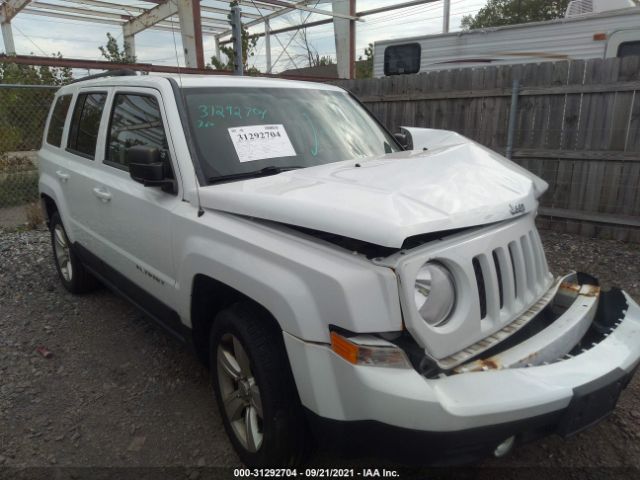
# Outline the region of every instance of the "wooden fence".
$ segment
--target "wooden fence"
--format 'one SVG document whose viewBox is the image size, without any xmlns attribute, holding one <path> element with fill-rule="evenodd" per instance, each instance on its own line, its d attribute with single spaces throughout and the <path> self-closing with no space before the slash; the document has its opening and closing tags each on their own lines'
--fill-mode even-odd
<svg viewBox="0 0 640 480">
<path fill-rule="evenodd" d="M 513 160 L 546 180 L 551 185 L 541 201 L 540 226 L 568 232 L 640 242 L 640 57 L 628 57 L 623 59 L 549 62 L 536 64 L 443 70 L 414 75 L 388 77 L 379 79 L 345 80 L 334 82 L 354 93 L 393 133 L 402 125 L 454 130 L 504 154 L 506 148 L 513 79 L 520 81 Z"/>
</svg>

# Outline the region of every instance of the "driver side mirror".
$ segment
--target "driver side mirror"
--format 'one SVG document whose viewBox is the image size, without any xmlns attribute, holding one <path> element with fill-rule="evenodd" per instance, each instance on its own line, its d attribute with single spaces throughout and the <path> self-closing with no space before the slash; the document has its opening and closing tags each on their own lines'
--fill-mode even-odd
<svg viewBox="0 0 640 480">
<path fill-rule="evenodd" d="M 175 180 L 167 177 L 166 172 L 165 164 L 162 159 L 158 148 L 145 145 L 137 145 L 127 148 L 125 155 L 126 161 L 129 168 L 129 174 L 133 180 L 147 187 L 161 187 L 164 192 L 171 193 L 176 193 L 177 189 Z"/>
</svg>

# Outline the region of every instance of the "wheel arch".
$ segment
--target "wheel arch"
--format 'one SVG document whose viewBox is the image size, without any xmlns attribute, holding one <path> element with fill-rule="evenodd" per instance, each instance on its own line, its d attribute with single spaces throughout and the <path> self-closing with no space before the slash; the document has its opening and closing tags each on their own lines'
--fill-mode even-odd
<svg viewBox="0 0 640 480">
<path fill-rule="evenodd" d="M 46 223 L 49 225 L 53 213 L 58 212 L 62 218 L 63 224 L 67 227 L 68 215 L 68 210 L 64 195 L 58 182 L 50 175 L 45 172 L 40 174 L 39 183 L 39 193 L 43 211 L 46 216 Z M 67 236 L 72 235 L 72 232 L 67 228 Z"/>
<path fill-rule="evenodd" d="M 261 310 L 269 321 L 271 327 L 281 332 L 282 328 L 274 316 L 265 306 L 238 290 L 210 276 L 200 273 L 195 275 L 192 282 L 190 311 L 193 346 L 198 357 L 205 365 L 209 365 L 209 334 L 218 313 L 232 305 L 239 302 L 250 303 Z"/>
<path fill-rule="evenodd" d="M 50 226 L 50 222 L 52 217 L 55 212 L 59 211 L 58 207 L 55 201 L 52 197 L 45 193 L 41 193 L 40 197 L 42 209 L 45 214 L 45 221 L 48 228 Z"/>
</svg>

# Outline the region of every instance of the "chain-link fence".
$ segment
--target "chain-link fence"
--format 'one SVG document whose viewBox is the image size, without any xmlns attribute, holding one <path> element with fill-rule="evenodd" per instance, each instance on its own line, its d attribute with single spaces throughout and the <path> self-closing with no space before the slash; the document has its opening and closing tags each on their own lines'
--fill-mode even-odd
<svg viewBox="0 0 640 480">
<path fill-rule="evenodd" d="M 36 152 L 40 147 L 45 123 L 49 108 L 57 87 L 42 85 L 20 85 L 0 84 L 0 208 L 22 205 L 38 199 L 37 181 L 38 177 Z"/>
</svg>

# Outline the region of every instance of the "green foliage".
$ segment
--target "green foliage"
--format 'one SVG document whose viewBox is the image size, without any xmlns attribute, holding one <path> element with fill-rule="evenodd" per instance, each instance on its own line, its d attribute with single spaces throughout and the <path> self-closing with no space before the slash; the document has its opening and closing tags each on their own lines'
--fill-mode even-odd
<svg viewBox="0 0 640 480">
<path fill-rule="evenodd" d="M 243 69 L 245 74 L 255 74 L 260 73 L 257 68 L 248 66 L 248 60 L 255 55 L 255 49 L 258 39 L 255 37 L 250 37 L 248 30 L 243 24 L 242 31 L 242 47 Z M 218 60 L 214 55 L 211 59 L 212 66 L 217 70 L 222 70 L 233 71 L 235 62 L 235 52 L 232 45 L 230 46 L 221 46 L 220 49 L 221 53 L 226 57 L 226 61 Z M 237 6 L 238 2 L 234 1 L 228 6 L 232 7 Z M 230 13 L 228 16 L 229 24 L 232 25 L 232 18 Z"/>
<path fill-rule="evenodd" d="M 56 89 L 5 88 L 0 90 L 0 152 L 7 152 L 39 149 L 45 121 Z M 0 63 L 0 83 L 9 84 L 61 86 L 72 80 L 72 73 L 70 68 L 50 67 L 44 67 L 6 63 Z M 62 58 L 59 53 L 56 58 Z"/>
<path fill-rule="evenodd" d="M 127 45 L 124 41 L 123 46 L 121 49 L 116 40 L 110 33 L 107 33 L 107 38 L 108 40 L 106 46 L 100 46 L 99 49 L 103 57 L 108 61 L 113 63 L 130 64 L 136 63 L 136 56 L 129 56 L 126 51 L 127 49 Z"/>
<path fill-rule="evenodd" d="M 333 65 L 336 63 L 335 62 L 331 56 L 321 56 L 317 53 L 316 52 L 312 60 L 312 66 L 326 66 Z"/>
<path fill-rule="evenodd" d="M 479 10 L 475 17 L 470 15 L 463 17 L 461 24 L 462 28 L 467 29 L 475 29 L 509 25 L 532 22 L 550 20 L 563 17 L 570 0 L 489 0 L 485 6 Z"/>
<path fill-rule="evenodd" d="M 8 63 L 0 63 L 0 83 L 7 83 L 31 85 L 63 85 L 69 83 L 73 78 L 71 69 L 67 67 L 58 67 L 36 66 L 14 64 Z M 52 57 L 62 60 L 62 55 L 58 53 Z"/>
<path fill-rule="evenodd" d="M 370 42 L 364 51 L 365 59 L 361 56 L 358 57 L 358 61 L 356 64 L 356 78 L 372 78 L 373 74 L 373 44 Z"/>
</svg>

